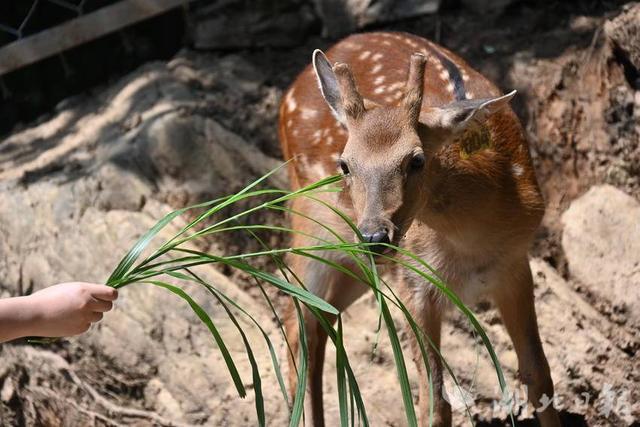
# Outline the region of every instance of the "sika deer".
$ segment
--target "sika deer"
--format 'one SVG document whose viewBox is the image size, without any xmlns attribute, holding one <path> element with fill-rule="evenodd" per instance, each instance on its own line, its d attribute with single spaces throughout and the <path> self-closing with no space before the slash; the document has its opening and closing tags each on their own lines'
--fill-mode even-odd
<svg viewBox="0 0 640 427">
<path fill-rule="evenodd" d="M 298 188 L 335 173 L 337 164 L 344 175 L 344 191 L 327 199 L 352 217 L 366 240 L 375 243 L 389 242 L 414 252 L 435 268 L 464 303 L 472 303 L 480 296 L 489 296 L 497 305 L 517 353 L 521 379 L 528 387 L 530 401 L 539 408 L 542 395 L 552 398 L 554 392 L 549 368 L 539 337 L 527 251 L 545 210 L 521 125 L 508 103 L 516 91 L 502 96 L 497 87 L 448 50 L 422 38 L 408 34 L 379 32 L 350 36 L 329 49 L 327 57 L 317 49 L 313 55 L 313 66 L 308 66 L 287 91 L 280 106 L 279 134 L 285 158 L 292 159 L 289 171 L 292 187 Z M 366 290 L 365 286 L 322 264 L 303 257 L 291 257 L 292 268 L 312 291 L 343 311 Z M 436 289 L 405 270 L 393 276 L 416 321 L 438 346 L 442 321 L 446 305 Z M 310 354 L 308 395 L 311 406 L 307 413 L 315 426 L 323 426 L 322 375 L 326 336 L 311 314 L 304 312 Z M 433 372 L 435 426 L 450 426 L 452 410 L 442 394 L 442 363 L 432 349 L 428 354 Z M 292 208 L 340 230 L 346 237 L 351 231 L 315 203 L 298 198 Z M 419 362 L 419 413 L 423 424 L 428 424 L 429 395 L 427 375 Z M 328 237 L 319 225 L 294 214 L 292 228 L 317 236 Z M 537 415 L 543 427 L 561 425 L 556 410 L 551 406 Z M 298 351 L 296 316 L 290 315 L 287 327 L 294 351 Z M 312 239 L 296 234 L 293 246 L 313 244 Z M 348 268 L 354 268 L 346 258 L 326 253 Z M 292 368 L 290 374 L 291 393 L 295 392 L 296 378 Z M 422 357 L 414 341 L 414 359 Z"/>
</svg>

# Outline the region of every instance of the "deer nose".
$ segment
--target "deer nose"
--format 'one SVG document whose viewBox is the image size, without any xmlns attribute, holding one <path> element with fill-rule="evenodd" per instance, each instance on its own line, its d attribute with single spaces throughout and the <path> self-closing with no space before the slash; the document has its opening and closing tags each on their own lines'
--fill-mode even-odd
<svg viewBox="0 0 640 427">
<path fill-rule="evenodd" d="M 372 243 L 376 244 L 369 247 L 373 252 L 380 253 L 384 252 L 387 247 L 381 244 L 390 244 L 389 232 L 385 229 L 381 229 L 376 231 L 372 233 L 363 233 L 362 235 L 364 242 L 368 243 Z"/>
</svg>

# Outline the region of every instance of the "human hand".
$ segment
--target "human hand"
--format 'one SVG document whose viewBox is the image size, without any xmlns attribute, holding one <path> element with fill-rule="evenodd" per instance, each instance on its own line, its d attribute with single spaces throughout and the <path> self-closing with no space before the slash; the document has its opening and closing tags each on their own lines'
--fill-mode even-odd
<svg viewBox="0 0 640 427">
<path fill-rule="evenodd" d="M 29 319 L 28 335 L 46 337 L 58 337 L 78 335 L 88 330 L 91 324 L 101 320 L 104 312 L 110 311 L 118 294 L 117 290 L 108 286 L 88 283 L 72 282 L 48 287 L 25 297 L 25 308 L 28 312 Z"/>
</svg>

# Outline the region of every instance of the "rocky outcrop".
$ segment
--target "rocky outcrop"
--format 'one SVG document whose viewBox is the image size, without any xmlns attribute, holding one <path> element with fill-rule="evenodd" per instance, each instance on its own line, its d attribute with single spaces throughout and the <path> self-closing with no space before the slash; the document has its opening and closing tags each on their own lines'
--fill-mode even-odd
<svg viewBox="0 0 640 427">
<path fill-rule="evenodd" d="M 298 0 L 274 1 L 261 0 L 248 3 L 233 1 L 217 1 L 194 9 L 191 18 L 191 38 L 197 49 L 220 49 L 265 47 L 289 47 L 298 46 L 302 40 L 317 33 L 321 26 L 324 37 L 336 38 L 373 24 L 380 24 L 433 13 L 439 9 L 440 0 L 429 0 L 425 1 L 411 0 L 394 1 L 388 0 L 379 1 L 365 0 Z"/>
<path fill-rule="evenodd" d="M 394 1 L 390 0 L 375 1 L 369 0 L 313 0 L 323 25 L 323 36 L 334 38 L 347 34 L 371 24 L 377 24 L 394 21 L 404 18 L 408 18 L 436 12 L 440 5 L 440 0 L 429 0 L 425 1 L 409 0 Z"/>
<path fill-rule="evenodd" d="M 256 97 L 256 87 L 227 72 L 232 61 L 235 73 L 251 76 L 256 72 L 230 56 L 213 66 L 201 57 L 196 65 L 186 54 L 170 62 L 147 65 L 94 97 L 70 100 L 60 105 L 54 117 L 10 136 L 0 144 L 0 293 L 2 297 L 27 294 L 57 282 L 76 280 L 104 282 L 121 257 L 144 232 L 169 211 L 208 196 L 229 194 L 283 163 L 263 154 L 255 146 L 222 124 L 233 125 L 219 108 L 216 119 L 209 115 L 207 96 L 215 96 L 216 103 L 226 97 L 241 103 L 248 90 Z M 186 304 L 167 292 L 142 284 L 124 288 L 114 310 L 85 336 L 42 346 L 4 344 L 0 350 L 0 425 L 41 422 L 50 425 L 86 425 L 96 422 L 142 425 L 225 424 L 243 425 L 255 419 L 252 391 L 241 409 L 235 403 L 238 396 L 212 338 Z M 277 385 L 263 336 L 242 319 L 265 378 L 265 401 L 272 423 L 284 425 L 289 415 Z M 188 289 L 210 314 L 222 334 L 230 341 L 230 351 L 250 384 L 251 372 L 239 334 L 220 305 L 199 289 Z M 278 330 L 265 306 L 247 295 L 238 285 L 211 267 L 200 272 L 257 318 L 279 347 Z M 287 185 L 282 175 L 275 175 L 268 185 L 279 188 Z M 181 223 L 177 223 L 157 239 L 167 239 Z"/>
<path fill-rule="evenodd" d="M 618 313 L 618 317 L 628 318 L 640 325 L 640 203 L 630 196 L 612 186 L 594 186 L 586 194 L 572 202 L 571 207 L 561 216 L 564 226 L 562 245 L 567 259 L 570 275 L 576 279 L 596 298 L 613 303 L 613 309 Z"/>
<path fill-rule="evenodd" d="M 604 30 L 608 38 L 613 44 L 615 48 L 620 49 L 621 53 L 627 56 L 630 63 L 635 69 L 637 74 L 640 70 L 640 4 L 636 3 L 630 3 L 624 7 L 623 12 L 611 20 L 606 22 L 604 26 Z M 640 87 L 640 81 L 635 84 Z"/>
<path fill-rule="evenodd" d="M 196 48 L 203 49 L 220 49 L 258 47 L 268 46 L 275 47 L 289 47 L 296 46 L 317 27 L 317 19 L 312 6 L 309 2 L 302 0 L 288 0 L 275 2 L 266 0 L 261 0 L 249 2 L 231 1 L 214 1 L 196 8 L 191 17 L 191 37 Z"/>
</svg>

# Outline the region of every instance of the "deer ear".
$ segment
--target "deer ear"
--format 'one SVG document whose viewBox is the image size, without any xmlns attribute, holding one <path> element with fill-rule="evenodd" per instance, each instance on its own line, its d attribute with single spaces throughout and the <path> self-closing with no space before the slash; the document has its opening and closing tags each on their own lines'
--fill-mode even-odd
<svg viewBox="0 0 640 427">
<path fill-rule="evenodd" d="M 346 119 L 343 107 L 342 108 L 340 89 L 338 81 L 331 64 L 324 53 L 321 50 L 317 49 L 313 52 L 312 63 L 321 93 L 331 110 L 336 119 L 342 124 L 346 124 Z"/>
<path fill-rule="evenodd" d="M 456 101 L 442 107 L 428 108 L 420 115 L 420 121 L 428 127 L 434 129 L 448 130 L 455 133 L 468 129 L 470 127 L 482 124 L 495 113 L 508 106 L 509 102 L 517 92 L 515 90 L 503 96 L 491 98 Z"/>
</svg>

